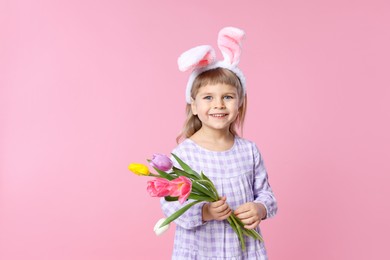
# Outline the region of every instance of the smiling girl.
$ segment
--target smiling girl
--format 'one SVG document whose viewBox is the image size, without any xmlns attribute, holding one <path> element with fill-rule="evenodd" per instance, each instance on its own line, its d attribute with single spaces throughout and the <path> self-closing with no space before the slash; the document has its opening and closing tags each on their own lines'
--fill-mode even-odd
<svg viewBox="0 0 390 260">
<path fill-rule="evenodd" d="M 186 109 L 187 117 L 182 131 L 177 140 L 181 143 L 172 151 L 196 171 L 202 171 L 214 182 L 219 194 L 223 194 L 219 201 L 210 203 L 206 202 L 197 204 L 176 220 L 176 231 L 172 259 L 267 259 L 265 247 L 263 242 L 245 237 L 246 251 L 242 251 L 236 234 L 226 221 L 230 214 L 235 214 L 245 225 L 246 229 L 255 229 L 260 233 L 259 226 L 260 222 L 275 215 L 277 210 L 277 206 L 275 198 L 268 181 L 268 177 L 261 154 L 254 143 L 240 137 L 237 132 L 241 129 L 245 118 L 246 108 L 246 93 L 245 78 L 237 66 L 241 52 L 240 43 L 244 35 L 243 31 L 237 28 L 228 27 L 221 30 L 219 34 L 218 44 L 224 56 L 225 60 L 216 62 L 214 51 L 211 46 L 199 46 L 184 53 L 179 59 L 179 68 L 184 71 L 190 69 L 192 73 L 187 85 L 186 98 L 187 104 Z M 161 203 L 165 215 L 169 216 L 180 208 L 191 202 L 191 199 L 182 205 L 175 202 L 167 202 L 162 198 Z"/>
</svg>

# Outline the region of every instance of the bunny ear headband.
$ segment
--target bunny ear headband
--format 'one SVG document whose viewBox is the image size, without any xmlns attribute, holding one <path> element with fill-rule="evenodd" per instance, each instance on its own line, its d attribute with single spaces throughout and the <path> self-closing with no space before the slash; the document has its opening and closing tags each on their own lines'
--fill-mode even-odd
<svg viewBox="0 0 390 260">
<path fill-rule="evenodd" d="M 188 81 L 186 89 L 186 101 L 189 105 L 191 102 L 191 90 L 195 78 L 203 72 L 216 68 L 224 68 L 229 70 L 236 74 L 240 81 L 243 89 L 243 94 L 245 94 L 246 90 L 245 78 L 242 72 L 237 66 L 238 65 L 241 53 L 241 42 L 245 35 L 243 30 L 233 27 L 225 27 L 218 33 L 218 46 L 223 55 L 224 60 L 220 61 L 216 61 L 216 57 L 214 49 L 209 45 L 203 45 L 195 47 L 185 52 L 179 57 L 178 62 L 179 70 L 185 72 L 183 71 L 193 70 Z"/>
</svg>

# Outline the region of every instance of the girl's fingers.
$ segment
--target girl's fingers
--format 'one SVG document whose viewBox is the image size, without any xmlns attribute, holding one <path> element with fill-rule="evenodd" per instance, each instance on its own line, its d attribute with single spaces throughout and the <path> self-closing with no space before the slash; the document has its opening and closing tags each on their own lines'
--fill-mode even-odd
<svg viewBox="0 0 390 260">
<path fill-rule="evenodd" d="M 230 211 L 230 209 L 226 203 L 225 205 L 224 205 L 217 207 L 213 208 L 212 210 L 217 213 L 221 213 L 223 212 Z"/>
<path fill-rule="evenodd" d="M 255 213 L 250 211 L 246 211 L 244 212 L 238 213 L 238 214 L 235 212 L 234 212 L 236 216 L 242 220 L 243 219 L 251 218 L 251 217 L 255 215 Z"/>
<path fill-rule="evenodd" d="M 242 219 L 240 219 L 244 225 L 244 227 L 248 229 L 252 229 L 258 226 L 259 225 L 261 220 L 256 216 L 253 216 L 248 218 Z"/>
<path fill-rule="evenodd" d="M 214 208 L 209 208 L 213 216 L 214 214 L 215 219 L 220 220 L 226 219 L 232 212 L 230 208 L 227 204 L 225 204 L 220 207 Z"/>
<path fill-rule="evenodd" d="M 224 209 L 229 208 L 228 204 L 224 201 L 218 201 L 213 203 L 212 204 L 211 202 L 210 207 L 220 211 L 226 210 Z"/>
<path fill-rule="evenodd" d="M 219 216 L 218 218 L 217 216 L 217 220 L 223 220 L 229 217 L 231 213 L 231 210 L 229 209 L 226 211 L 222 212 Z"/>
<path fill-rule="evenodd" d="M 252 223 L 244 226 L 244 228 L 249 229 L 253 229 L 257 227 L 260 223 L 260 221 L 256 221 Z"/>
<path fill-rule="evenodd" d="M 226 203 L 226 199 L 222 199 L 211 203 L 209 204 L 213 207 L 217 207 L 221 206 Z"/>
<path fill-rule="evenodd" d="M 258 215 L 254 214 L 244 214 L 246 213 L 238 215 L 236 216 L 245 224 L 251 224 L 255 222 L 260 220 Z"/>
<path fill-rule="evenodd" d="M 237 214 L 245 212 L 250 211 L 253 207 L 251 203 L 246 203 L 244 204 L 243 204 L 236 209 L 235 214 Z"/>
</svg>

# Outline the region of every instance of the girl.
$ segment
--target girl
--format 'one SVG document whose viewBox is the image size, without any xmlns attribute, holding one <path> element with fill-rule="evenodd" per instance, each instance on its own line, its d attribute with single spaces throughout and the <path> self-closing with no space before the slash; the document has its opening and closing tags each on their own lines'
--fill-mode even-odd
<svg viewBox="0 0 390 260">
<path fill-rule="evenodd" d="M 246 251 L 242 251 L 237 235 L 225 220 L 231 214 L 237 215 L 245 225 L 246 229 L 257 229 L 261 221 L 275 215 L 277 210 L 276 201 L 268 181 L 267 175 L 262 158 L 255 144 L 238 136 L 237 130 L 242 128 L 246 110 L 246 93 L 245 78 L 237 66 L 241 52 L 240 43 L 244 35 L 243 31 L 237 28 L 229 27 L 221 30 L 218 39 L 218 45 L 224 57 L 223 61 L 215 61 L 215 53 L 211 46 L 200 46 L 183 53 L 178 61 L 180 70 L 192 69 L 186 92 L 187 108 L 186 106 L 187 118 L 184 127 L 178 138 L 178 142 L 184 139 L 172 152 L 177 155 L 197 172 L 203 171 L 214 183 L 218 191 L 223 197 L 218 201 L 210 203 L 204 202 L 195 205 L 175 221 L 176 229 L 172 259 L 268 259 L 263 242 L 245 236 Z M 167 202 L 162 198 L 161 203 L 165 215 L 169 216 L 187 203 L 182 205 L 176 202 Z"/>
</svg>

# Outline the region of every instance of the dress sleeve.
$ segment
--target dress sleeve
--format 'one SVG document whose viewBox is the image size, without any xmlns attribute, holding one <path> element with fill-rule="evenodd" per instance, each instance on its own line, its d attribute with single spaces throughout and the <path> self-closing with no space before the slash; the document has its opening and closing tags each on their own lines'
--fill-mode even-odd
<svg viewBox="0 0 390 260">
<path fill-rule="evenodd" d="M 254 145 L 253 149 L 255 165 L 254 166 L 254 187 L 253 185 L 254 193 L 254 202 L 260 203 L 264 205 L 266 209 L 267 213 L 266 218 L 272 217 L 276 214 L 278 209 L 276 199 L 274 195 L 270 185 L 268 181 L 268 176 L 267 172 L 265 168 L 263 159 L 257 147 Z"/>
<path fill-rule="evenodd" d="M 181 227 L 186 229 L 190 229 L 203 225 L 204 223 L 202 219 L 202 209 L 203 205 L 207 202 L 201 202 L 194 205 L 189 209 L 182 215 L 174 221 L 174 223 Z M 181 208 L 190 203 L 194 201 L 193 200 L 189 200 L 182 204 L 181 204 L 177 201 L 173 201 L 168 202 L 163 198 L 160 199 L 162 210 L 166 217 L 168 217 L 174 213 Z"/>
<path fill-rule="evenodd" d="M 207 202 L 201 202 L 194 205 L 190 208 L 178 218 L 173 222 L 181 227 L 187 229 L 191 229 L 203 225 L 204 223 L 202 219 L 202 207 Z M 166 201 L 165 198 L 160 198 L 160 202 L 162 210 L 165 216 L 168 217 L 186 205 L 194 201 L 189 199 L 185 203 L 181 204 L 177 201 Z M 184 153 L 181 153 L 180 149 L 177 148 L 172 152 L 179 157 L 184 161 L 187 159 Z M 181 168 L 180 167 L 173 157 L 171 158 L 174 163 L 175 167 Z"/>
</svg>

